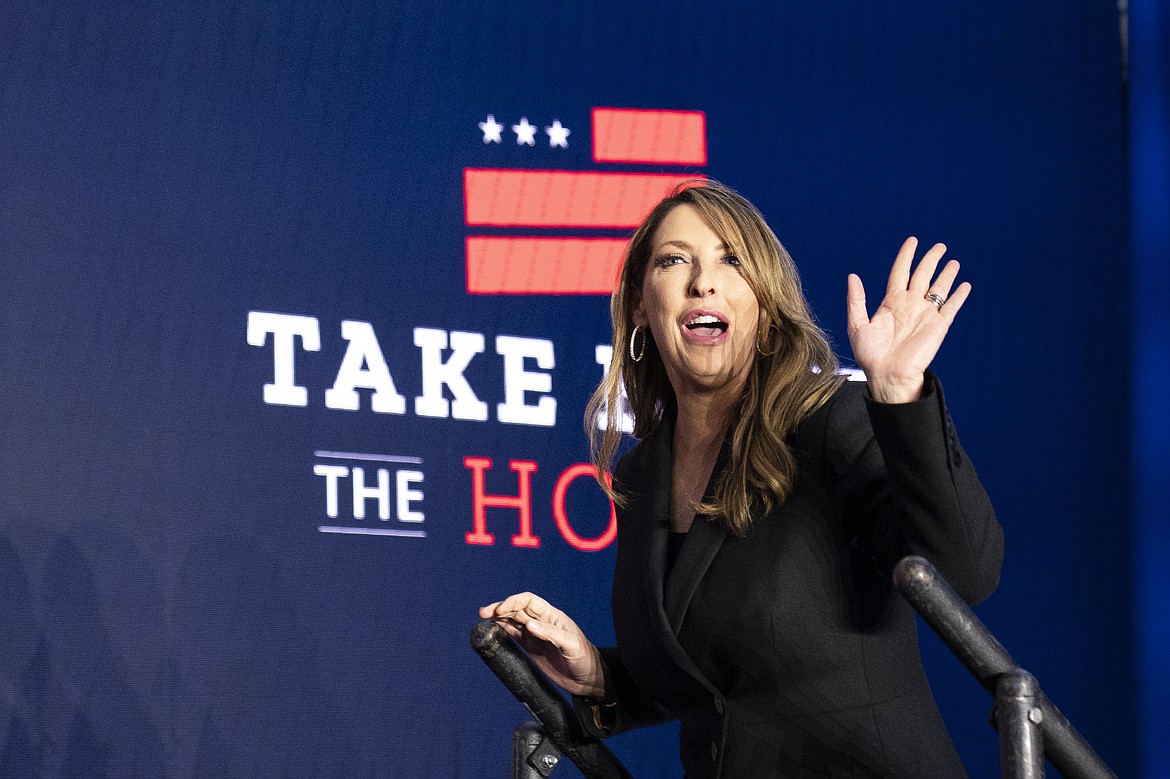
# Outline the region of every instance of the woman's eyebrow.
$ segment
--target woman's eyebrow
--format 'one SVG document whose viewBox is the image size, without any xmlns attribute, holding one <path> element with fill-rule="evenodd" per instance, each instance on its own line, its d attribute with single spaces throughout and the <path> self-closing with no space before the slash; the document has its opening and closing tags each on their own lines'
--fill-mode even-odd
<svg viewBox="0 0 1170 779">
<path fill-rule="evenodd" d="M 668 240 L 658 245 L 655 250 L 660 250 L 667 247 L 673 247 L 682 249 L 693 253 L 696 250 L 688 243 L 681 240 Z M 715 251 L 728 251 L 729 249 L 725 244 L 721 243 L 713 247 Z"/>
</svg>

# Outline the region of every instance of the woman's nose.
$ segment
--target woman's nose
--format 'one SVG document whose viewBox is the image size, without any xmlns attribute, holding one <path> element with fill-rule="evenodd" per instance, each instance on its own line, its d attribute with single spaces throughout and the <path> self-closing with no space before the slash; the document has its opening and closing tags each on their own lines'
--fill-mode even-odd
<svg viewBox="0 0 1170 779">
<path fill-rule="evenodd" d="M 703 297 L 714 292 L 714 276 L 710 269 L 706 267 L 706 264 L 701 262 L 694 263 L 690 282 L 689 295 L 696 297 Z"/>
</svg>

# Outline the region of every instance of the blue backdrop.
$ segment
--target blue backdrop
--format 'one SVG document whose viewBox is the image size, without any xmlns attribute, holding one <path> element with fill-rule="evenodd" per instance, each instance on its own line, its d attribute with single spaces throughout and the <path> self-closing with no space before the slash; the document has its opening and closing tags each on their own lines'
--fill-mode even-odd
<svg viewBox="0 0 1170 779">
<path fill-rule="evenodd" d="M 526 715 L 466 646 L 477 606 L 522 588 L 540 592 L 572 614 L 597 643 L 610 641 L 608 504 L 572 467 L 588 459 L 580 421 L 609 333 L 605 295 L 468 293 L 468 237 L 618 238 L 624 227 L 530 227 L 558 193 L 525 194 L 519 226 L 469 225 L 465 169 L 705 174 L 728 182 L 760 206 L 801 267 L 808 296 L 848 362 L 844 317 L 845 274 L 858 271 L 875 298 L 904 236 L 947 242 L 975 291 L 937 361 L 955 420 L 1007 530 L 1007 556 L 1001 590 L 978 612 L 1121 776 L 1138 774 L 1133 542 L 1158 524 L 1147 497 L 1135 537 L 1132 340 L 1126 97 L 1116 4 L 1105 0 L 895 4 L 662 2 L 573 4 L 259 0 L 182 2 L 9 0 L 0 7 L 0 710 L 0 776 L 507 776 L 509 732 Z M 591 117 L 598 106 L 701 112 L 706 161 L 684 164 L 598 161 Z M 929 635 L 922 642 L 934 690 L 972 776 L 993 776 L 999 759 L 985 694 Z M 614 747 L 639 778 L 679 775 L 670 726 L 620 737 Z M 487 506 L 477 533 L 476 496 L 518 496 L 511 506 Z M 1151 736 L 1157 698 L 1142 703 Z"/>
</svg>

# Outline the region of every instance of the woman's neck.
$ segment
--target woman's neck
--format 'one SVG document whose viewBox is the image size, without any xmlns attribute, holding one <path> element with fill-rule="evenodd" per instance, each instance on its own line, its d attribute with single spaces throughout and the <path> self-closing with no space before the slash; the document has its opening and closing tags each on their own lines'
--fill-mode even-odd
<svg viewBox="0 0 1170 779">
<path fill-rule="evenodd" d="M 688 530 L 695 515 L 695 507 L 702 499 L 723 442 L 731 416 L 730 408 L 724 403 L 707 402 L 702 397 L 679 398 L 678 411 L 673 434 L 671 529 L 679 533 Z"/>
<path fill-rule="evenodd" d="M 675 442 L 681 442 L 689 448 L 708 448 L 713 446 L 717 453 L 745 390 L 749 372 L 745 370 L 727 380 L 718 382 L 717 386 L 708 386 L 684 376 L 669 375 L 670 382 L 674 390 L 677 412 L 675 427 Z"/>
<path fill-rule="evenodd" d="M 726 434 L 731 417 L 731 407 L 712 395 L 692 396 L 677 398 L 677 417 L 675 421 L 674 438 L 676 444 L 682 444 L 687 450 L 707 452 L 711 450 L 718 451 Z"/>
</svg>

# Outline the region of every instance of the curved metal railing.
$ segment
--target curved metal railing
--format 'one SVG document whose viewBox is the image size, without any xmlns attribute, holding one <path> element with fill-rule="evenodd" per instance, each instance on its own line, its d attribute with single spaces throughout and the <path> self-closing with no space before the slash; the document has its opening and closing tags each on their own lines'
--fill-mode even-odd
<svg viewBox="0 0 1170 779">
<path fill-rule="evenodd" d="M 996 699 L 995 720 L 1000 733 L 1002 776 L 1014 779 L 1032 779 L 1044 776 L 1043 757 L 1047 757 L 1066 779 L 1117 779 L 1115 774 L 1042 691 L 1034 677 L 1018 666 L 1007 651 L 927 560 L 918 556 L 908 556 L 895 566 L 894 583 L 923 619 L 987 691 Z"/>
<path fill-rule="evenodd" d="M 1038 779 L 1044 776 L 1045 755 L 1066 779 L 1118 779 L 1115 774 L 1042 691 L 1037 680 L 1017 663 L 927 559 L 910 555 L 899 562 L 894 571 L 894 584 L 917 612 L 996 701 L 993 723 L 1000 732 L 1001 774 L 1005 779 Z M 538 779 L 548 777 L 562 755 L 569 758 L 587 779 L 633 779 L 627 770 L 605 745 L 585 732 L 571 706 L 522 649 L 493 621 L 484 619 L 475 625 L 469 638 L 475 651 L 536 720 L 519 725 L 513 736 L 513 779 Z"/>
<path fill-rule="evenodd" d="M 493 672 L 534 717 L 537 723 L 524 723 L 515 730 L 513 738 L 513 779 L 535 779 L 548 776 L 563 754 L 589 779 L 633 779 L 631 775 L 605 745 L 585 732 L 570 705 L 552 683 L 535 665 L 522 648 L 493 621 L 486 619 L 476 624 L 470 635 L 471 645 Z"/>
</svg>

